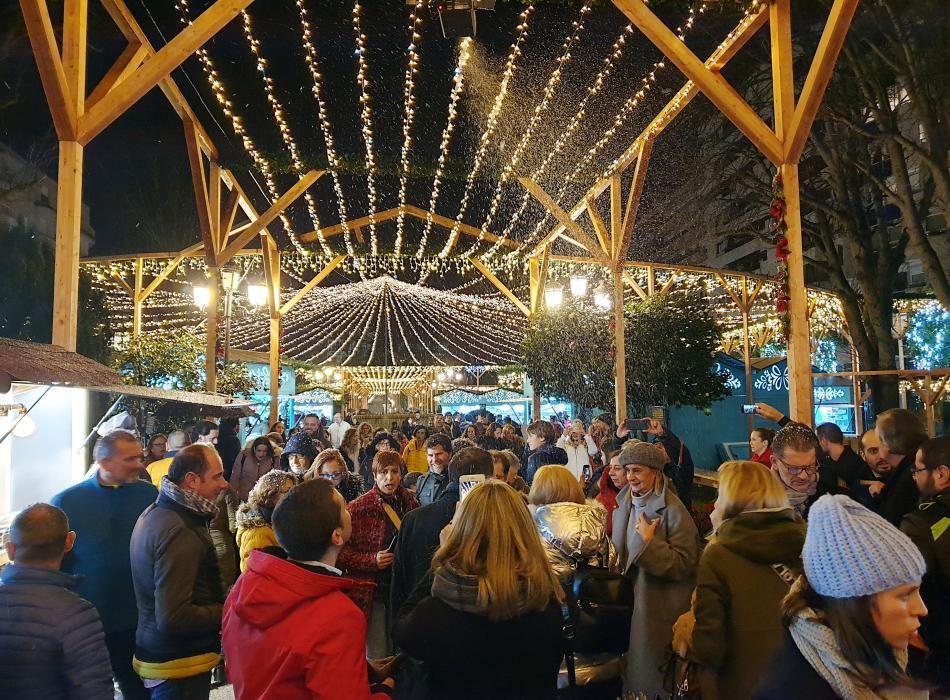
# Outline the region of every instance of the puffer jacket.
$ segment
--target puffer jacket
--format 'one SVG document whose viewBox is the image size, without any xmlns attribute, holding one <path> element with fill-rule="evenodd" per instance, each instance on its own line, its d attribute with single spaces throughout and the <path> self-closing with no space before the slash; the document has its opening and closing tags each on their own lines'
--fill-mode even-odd
<svg viewBox="0 0 950 700">
<path fill-rule="evenodd" d="M 780 650 L 784 633 L 781 616 L 781 602 L 790 588 L 772 565 L 781 565 L 795 575 L 802 573 L 801 554 L 805 536 L 805 523 L 795 510 L 790 508 L 744 512 L 723 522 L 703 553 L 698 568 L 695 609 L 696 622 L 692 634 L 689 657 L 715 672 L 719 697 L 740 700 L 749 700 L 768 670 L 771 661 Z"/>
<path fill-rule="evenodd" d="M 113 697 L 112 669 L 99 616 L 92 604 L 71 591 L 78 583 L 78 577 L 56 571 L 10 564 L 0 572 L 0 697 L 24 700 L 99 700 Z"/>
<path fill-rule="evenodd" d="M 253 550 L 279 546 L 276 536 L 268 518 L 258 510 L 250 508 L 249 504 L 243 503 L 236 514 L 237 529 L 236 538 L 240 556 L 240 570 L 243 574 L 247 569 L 248 558 Z"/>
<path fill-rule="evenodd" d="M 613 547 L 606 535 L 605 510 L 598 505 L 567 503 L 556 503 L 538 507 L 534 515 L 541 537 L 543 547 L 552 568 L 563 584 L 567 584 L 578 564 L 587 564 L 604 568 L 611 564 L 614 557 Z"/>
</svg>

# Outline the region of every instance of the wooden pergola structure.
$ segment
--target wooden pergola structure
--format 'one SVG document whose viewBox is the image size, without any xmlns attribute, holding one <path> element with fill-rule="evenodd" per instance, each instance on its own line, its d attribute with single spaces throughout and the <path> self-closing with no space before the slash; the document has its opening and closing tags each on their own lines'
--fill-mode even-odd
<svg viewBox="0 0 950 700">
<path fill-rule="evenodd" d="M 790 414 L 796 419 L 811 423 L 812 399 L 807 295 L 804 280 L 798 164 L 859 0 L 835 0 L 799 96 L 795 97 L 790 0 L 771 0 L 749 13 L 705 61 L 696 56 L 653 12 L 644 0 L 611 0 L 639 30 L 689 79 L 623 154 L 608 175 L 597 182 L 570 211 L 564 209 L 534 181 L 521 179 L 522 184 L 559 222 L 530 253 L 530 300 L 525 304 L 477 258 L 471 263 L 527 316 L 540 310 L 552 242 L 559 237 L 587 251 L 589 261 L 604 266 L 612 273 L 616 348 L 615 384 L 618 420 L 627 415 L 622 304 L 628 277 L 624 273 L 654 140 L 700 91 L 778 168 L 784 180 L 789 246 L 790 335 L 788 353 L 790 376 Z M 346 258 L 338 255 L 294 297 L 281 305 L 279 248 L 267 227 L 324 173 L 309 171 L 263 213 L 258 213 L 232 173 L 219 164 L 218 150 L 170 75 L 254 0 L 218 0 L 160 49 L 154 48 L 123 0 L 99 0 L 127 41 L 127 47 L 91 94 L 86 85 L 88 0 L 65 0 L 61 48 L 54 33 L 47 0 L 19 0 L 59 142 L 59 164 L 52 343 L 73 351 L 76 345 L 84 147 L 154 87 L 159 87 L 183 121 L 198 209 L 202 241 L 180 253 L 146 286 L 140 267 L 133 286 L 125 283 L 139 310 L 134 326 L 141 328 L 141 304 L 187 256 L 203 251 L 212 275 L 259 237 L 268 289 L 271 387 L 278 385 L 281 317 Z M 721 74 L 722 69 L 766 23 L 770 28 L 774 114 L 771 128 Z M 208 390 L 214 391 L 217 300 L 213 294 L 208 306 Z M 454 221 L 409 206 L 373 214 L 374 221 L 403 214 L 427 217 L 437 226 L 452 228 Z M 369 216 L 322 230 L 323 237 L 352 229 L 358 240 Z M 609 190 L 609 227 L 597 208 L 598 198 Z M 498 239 L 476 228 L 462 226 L 459 232 L 493 242 Z M 622 176 L 633 166 L 632 183 L 624 199 Z M 579 222 L 585 212 L 595 233 L 591 235 Z M 238 208 L 250 221 L 234 228 Z M 316 232 L 300 237 L 304 241 L 320 236 Z"/>
</svg>

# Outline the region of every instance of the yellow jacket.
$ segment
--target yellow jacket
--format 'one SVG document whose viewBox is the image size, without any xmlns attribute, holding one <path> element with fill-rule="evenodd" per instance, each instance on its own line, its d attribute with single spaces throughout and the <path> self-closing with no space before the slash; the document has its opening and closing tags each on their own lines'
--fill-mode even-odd
<svg viewBox="0 0 950 700">
<path fill-rule="evenodd" d="M 238 527 L 236 539 L 240 552 L 240 572 L 246 572 L 248 559 L 252 550 L 275 546 L 280 546 L 272 527 L 266 526 L 247 527 L 249 528 Z"/>
<path fill-rule="evenodd" d="M 415 448 L 416 441 L 413 437 L 408 443 L 403 453 L 403 458 L 406 463 L 408 471 L 413 472 L 419 472 L 424 473 L 428 471 L 428 466 L 426 454 L 426 449 L 423 447 L 419 449 Z"/>
<path fill-rule="evenodd" d="M 152 482 L 157 488 L 161 488 L 162 477 L 166 476 L 170 468 L 173 458 L 171 457 L 157 460 L 146 467 L 146 470 L 150 476 Z"/>
</svg>

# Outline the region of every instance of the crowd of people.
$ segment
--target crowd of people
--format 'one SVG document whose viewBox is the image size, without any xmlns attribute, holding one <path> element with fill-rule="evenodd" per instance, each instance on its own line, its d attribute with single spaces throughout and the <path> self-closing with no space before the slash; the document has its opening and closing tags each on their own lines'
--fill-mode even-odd
<svg viewBox="0 0 950 700">
<path fill-rule="evenodd" d="M 6 547 L 11 563 L 0 572 L 0 698 L 111 698 L 117 686 L 124 699 L 208 699 L 213 683 L 229 681 L 238 700 L 297 698 L 550 698 L 558 696 L 733 699 L 940 698 L 950 692 L 950 436 L 929 439 L 918 418 L 903 409 L 885 410 L 852 451 L 837 425 L 805 426 L 760 403 L 757 412 L 778 429 L 757 428 L 749 437 L 750 459 L 721 464 L 709 533 L 693 501 L 694 466 L 687 446 L 664 422 L 650 418 L 617 425 L 604 415 L 586 424 L 559 415 L 524 426 L 486 416 L 416 415 L 388 430 L 336 416 L 329 422 L 308 414 L 293 431 L 281 420 L 242 447 L 236 420 L 204 420 L 143 441 L 136 433 L 115 429 L 94 446 L 94 468 L 85 480 L 15 516 Z"/>
</svg>

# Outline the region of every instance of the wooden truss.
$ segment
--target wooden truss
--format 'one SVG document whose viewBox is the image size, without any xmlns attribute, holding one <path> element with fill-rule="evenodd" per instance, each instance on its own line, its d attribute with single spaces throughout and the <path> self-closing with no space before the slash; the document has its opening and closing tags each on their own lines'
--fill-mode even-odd
<svg viewBox="0 0 950 700">
<path fill-rule="evenodd" d="M 791 330 L 789 350 L 791 416 L 810 423 L 812 397 L 797 165 L 859 0 L 835 0 L 801 93 L 796 100 L 792 60 L 790 0 L 772 0 L 742 22 L 706 61 L 702 61 L 656 17 L 643 0 L 612 0 L 689 80 L 618 160 L 613 171 L 596 183 L 571 210 L 565 210 L 537 183 L 525 178 L 519 181 L 554 217 L 558 225 L 540 241 L 529 256 L 530 300 L 522 303 L 483 263 L 472 263 L 526 315 L 538 313 L 553 241 L 559 238 L 587 251 L 589 261 L 607 267 L 613 275 L 617 349 L 615 374 L 618 418 L 627 417 L 622 312 L 626 257 L 636 229 L 636 217 L 654 140 L 700 91 L 782 172 L 787 204 Z M 203 242 L 177 253 L 159 274 L 145 285 L 140 255 L 132 285 L 121 280 L 136 305 L 133 328 L 141 331 L 142 303 L 187 257 L 203 253 L 213 274 L 259 236 L 269 290 L 272 412 L 274 416 L 278 387 L 280 318 L 345 259 L 339 255 L 302 290 L 281 305 L 279 253 L 267 226 L 323 174 L 312 170 L 262 214 L 257 213 L 231 173 L 219 165 L 216 147 L 171 77 L 171 73 L 250 4 L 253 0 L 218 0 L 164 46 L 156 51 L 123 0 L 99 0 L 127 41 L 127 47 L 92 92 L 86 90 L 86 65 L 88 0 L 64 0 L 63 43 L 58 47 L 46 0 L 19 0 L 60 145 L 53 323 L 53 343 L 75 351 L 78 301 L 79 250 L 84 147 L 150 90 L 159 87 L 183 121 Z M 721 70 L 765 23 L 770 24 L 775 124 L 770 128 L 721 74 Z M 404 214 L 496 244 L 499 237 L 409 205 L 373 215 L 376 222 Z M 369 216 L 300 236 L 304 242 L 352 230 L 359 241 Z M 214 348 L 216 341 L 216 298 L 211 299 L 208 322 L 209 388 L 214 389 Z M 597 199 L 609 189 L 609 222 L 602 220 Z M 632 181 L 624 202 L 622 176 L 635 163 Z M 234 228 L 238 207 L 249 221 Z M 586 211 L 593 234 L 578 221 Z M 743 288 L 744 301 L 756 294 Z M 639 289 L 640 296 L 656 291 Z"/>
</svg>

